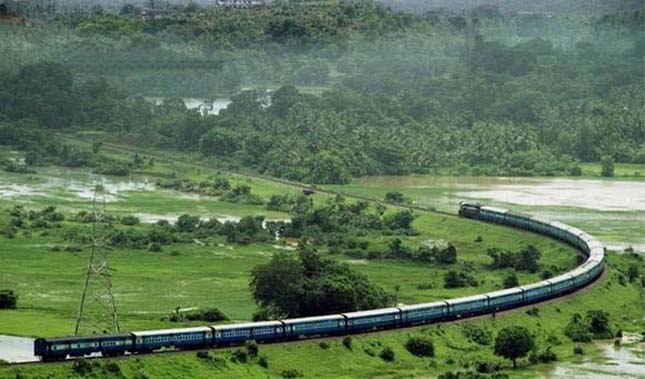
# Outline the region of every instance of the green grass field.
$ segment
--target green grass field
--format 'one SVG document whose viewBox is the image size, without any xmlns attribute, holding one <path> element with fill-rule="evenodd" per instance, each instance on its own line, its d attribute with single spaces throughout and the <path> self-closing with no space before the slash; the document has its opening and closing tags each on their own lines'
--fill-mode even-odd
<svg viewBox="0 0 645 379">
<path fill-rule="evenodd" d="M 192 352 L 170 355 L 134 357 L 117 361 L 120 373 L 108 372 L 104 360 L 88 375 L 79 375 L 71 371 L 70 363 L 48 366 L 0 367 L 0 378 L 31 377 L 131 377 L 144 378 L 281 377 L 284 369 L 298 369 L 307 377 L 350 378 L 369 378 L 434 377 L 439 373 L 464 367 L 465 363 L 482 360 L 503 362 L 493 356 L 491 347 L 476 345 L 463 335 L 463 324 L 450 324 L 355 336 L 352 350 L 344 348 L 339 339 L 331 339 L 328 348 L 322 348 L 317 341 L 260 347 L 260 352 L 268 359 L 268 368 L 261 367 L 256 360 L 248 363 L 232 362 L 230 351 L 211 352 L 212 359 L 200 359 Z M 123 330 L 176 327 L 189 324 L 164 322 L 162 317 L 177 307 L 187 308 L 216 306 L 235 321 L 249 319 L 255 307 L 248 289 L 249 272 L 255 265 L 267 261 L 272 253 L 291 248 L 280 243 L 255 244 L 244 246 L 227 244 L 222 236 L 197 243 L 172 244 L 159 253 L 128 249 L 111 251 L 111 264 L 114 269 L 113 281 Z M 389 291 L 398 293 L 398 302 L 408 304 L 478 293 L 500 288 L 506 270 L 490 271 L 484 266 L 490 261 L 485 249 L 492 247 L 517 250 L 529 244 L 537 246 L 542 253 L 541 266 L 556 265 L 563 271 L 574 266 L 576 259 L 573 249 L 562 244 L 530 233 L 440 214 L 419 212 L 413 225 L 420 235 L 404 239 L 411 247 L 447 240 L 457 247 L 459 261 L 472 261 L 476 267 L 475 276 L 482 283 L 479 288 L 442 289 L 442 276 L 448 268 L 435 265 L 387 260 L 355 260 L 338 254 L 331 257 L 346 261 Z M 56 336 L 72 334 L 88 253 L 50 252 L 50 245 L 60 244 L 66 231 L 84 226 L 66 220 L 61 229 L 49 229 L 47 235 L 34 231 L 29 239 L 19 234 L 15 239 L 0 238 L 0 288 L 13 288 L 20 296 L 18 309 L 0 311 L 0 334 L 36 336 Z M 538 306 L 539 316 L 530 316 L 521 311 L 470 322 L 489 330 L 493 336 L 499 328 L 513 324 L 527 325 L 536 335 L 540 348 L 546 348 L 548 336 L 553 335 L 560 342 L 552 347 L 562 361 L 580 361 L 599 357 L 598 348 L 591 344 L 584 346 L 588 354 L 582 358 L 573 355 L 573 344 L 562 332 L 572 313 L 602 308 L 610 312 L 614 329 L 637 332 L 645 328 L 642 316 L 643 292 L 635 283 L 618 284 L 618 276 L 636 259 L 629 256 L 611 255 L 609 259 L 610 274 L 604 282 L 580 296 Z M 116 200 L 107 204 L 108 213 L 159 215 L 197 214 L 203 217 L 239 216 L 259 214 L 278 219 L 288 218 L 287 214 L 266 211 L 265 207 L 226 203 L 213 198 L 198 198 L 174 191 L 134 188 L 123 183 L 154 182 L 155 178 L 173 173 L 178 177 L 200 180 L 214 173 L 190 164 L 159 160 L 153 168 L 126 179 L 109 178 Z M 0 181 L 35 190 L 0 198 L 0 226 L 9 221 L 9 211 L 17 201 L 31 210 L 54 204 L 68 216 L 91 205 L 76 187 L 92 188 L 94 177 L 86 171 L 44 167 L 35 174 L 0 174 Z M 428 335 L 435 341 L 436 358 L 415 358 L 402 347 L 410 334 Z M 232 184 L 249 184 L 255 193 L 265 197 L 275 193 L 296 192 L 300 189 L 272 182 L 230 175 Z M 512 377 L 536 377 L 552 369 L 552 365 L 528 366 L 524 360 Z M 340 188 L 345 192 L 382 198 L 383 188 L 353 184 Z M 393 347 L 396 357 L 393 363 L 386 363 L 377 355 L 383 346 Z M 371 246 L 383 246 L 389 238 L 369 235 Z M 519 274 L 520 283 L 536 281 L 540 275 Z M 323 202 L 329 196 L 316 193 L 314 202 Z M 422 192 L 437 195 L 442 191 L 429 188 Z M 418 189 L 402 190 L 411 198 Z M 418 289 L 419 285 L 432 283 L 432 289 Z M 62 178 L 63 182 L 51 186 L 52 178 Z M 483 236 L 483 242 L 474 242 L 478 236 Z"/>
</svg>

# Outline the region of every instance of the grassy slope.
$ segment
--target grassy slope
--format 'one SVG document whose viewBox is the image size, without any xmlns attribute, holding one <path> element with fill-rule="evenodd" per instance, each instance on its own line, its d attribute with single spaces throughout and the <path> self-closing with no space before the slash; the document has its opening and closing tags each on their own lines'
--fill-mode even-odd
<svg viewBox="0 0 645 379">
<path fill-rule="evenodd" d="M 352 350 L 348 350 L 342 346 L 340 339 L 331 339 L 328 350 L 321 348 L 318 340 L 286 345 L 261 345 L 260 354 L 267 357 L 270 366 L 267 370 L 253 362 L 244 364 L 232 362 L 230 350 L 217 350 L 210 355 L 222 358 L 225 363 L 220 365 L 197 358 L 194 352 L 165 355 L 135 357 L 117 361 L 125 377 L 132 377 L 139 373 L 145 373 L 151 378 L 205 378 L 220 377 L 225 378 L 252 377 L 256 378 L 279 377 L 283 370 L 295 368 L 303 372 L 305 377 L 346 378 L 374 378 L 433 377 L 441 372 L 462 367 L 469 362 L 486 360 L 511 365 L 493 356 L 491 346 L 480 346 L 466 339 L 462 334 L 463 324 L 425 326 L 398 331 L 388 331 L 374 334 L 354 336 Z M 553 334 L 560 343 L 552 348 L 561 360 L 584 361 L 595 355 L 596 349 L 591 343 L 584 346 L 586 357 L 573 356 L 573 345 L 563 333 L 563 329 L 573 313 L 593 309 L 605 309 L 611 313 L 614 327 L 629 331 L 637 331 L 644 327 L 643 322 L 633 322 L 642 316 L 642 303 L 635 285 L 622 286 L 617 284 L 615 278 L 618 268 L 622 269 L 630 258 L 610 256 L 610 267 L 614 267 L 605 281 L 581 295 L 538 306 L 539 317 L 531 316 L 522 311 L 498 315 L 496 319 L 486 317 L 468 322 L 486 329 L 494 335 L 497 330 L 510 324 L 527 326 L 536 334 L 538 345 L 544 350 L 547 337 Z M 31 378 L 51 373 L 56 378 L 82 376 L 73 374 L 69 363 L 52 366 L 42 366 L 34 365 L 17 368 L 0 368 L 0 378 L 14 378 L 17 372 Z M 417 358 L 408 353 L 403 346 L 409 335 L 428 335 L 434 340 L 437 353 L 435 358 Z M 533 377 L 551 369 L 553 365 L 528 366 L 525 360 L 521 360 L 519 369 L 510 373 L 515 377 Z M 383 345 L 394 348 L 396 359 L 391 363 L 385 363 L 377 355 Z M 101 368 L 95 368 L 95 377 L 114 377 L 101 373 Z M 375 352 L 377 356 L 369 356 L 368 351 Z"/>
</svg>

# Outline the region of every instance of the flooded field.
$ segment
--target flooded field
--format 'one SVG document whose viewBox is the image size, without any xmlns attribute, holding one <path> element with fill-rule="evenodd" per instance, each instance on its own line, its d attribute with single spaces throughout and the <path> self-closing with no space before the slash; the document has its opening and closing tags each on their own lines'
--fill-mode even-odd
<svg viewBox="0 0 645 379">
<path fill-rule="evenodd" d="M 385 177 L 358 178 L 349 186 L 329 186 L 336 190 L 382 198 L 387 191 L 398 190 L 417 204 L 453 212 L 457 210 L 460 201 L 469 200 L 528 212 L 547 218 L 559 220 L 574 225 L 590 232 L 603 240 L 607 247 L 616 250 L 622 250 L 630 247 L 639 252 L 645 253 L 645 181 L 639 180 L 540 178 L 442 177 L 425 176 Z"/>
<path fill-rule="evenodd" d="M 609 341 L 595 342 L 601 351 L 600 357 L 593 359 L 584 359 L 579 362 L 570 362 L 560 363 L 554 366 L 553 370 L 545 374 L 542 378 L 549 379 L 564 378 L 587 379 L 643 378 L 645 378 L 645 343 L 639 338 L 639 341 L 630 341 L 628 336 L 622 338 L 621 346 L 615 346 L 613 342 Z"/>
</svg>

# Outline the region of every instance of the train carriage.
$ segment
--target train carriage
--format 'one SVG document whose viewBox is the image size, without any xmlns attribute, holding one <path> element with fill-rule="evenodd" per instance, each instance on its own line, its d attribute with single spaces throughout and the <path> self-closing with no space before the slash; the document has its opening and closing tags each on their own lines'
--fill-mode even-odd
<svg viewBox="0 0 645 379">
<path fill-rule="evenodd" d="M 64 359 L 68 356 L 73 357 L 80 357 L 100 353 L 104 356 L 108 356 L 122 354 L 130 350 L 133 344 L 133 338 L 131 334 L 123 333 L 122 334 L 104 335 L 99 335 L 80 337 L 69 337 L 44 339 L 40 338 L 35 340 L 34 345 L 34 356 L 46 357 L 51 360 L 60 360 Z"/>
<path fill-rule="evenodd" d="M 166 348 L 191 348 L 211 345 L 213 341 L 213 330 L 208 327 L 193 327 L 191 328 L 183 328 L 156 330 L 133 332 L 135 346 L 137 350 L 150 351 Z"/>
<path fill-rule="evenodd" d="M 430 322 L 439 321 L 447 317 L 448 313 L 448 303 L 444 301 L 440 301 L 438 302 L 426 303 L 422 304 L 408 305 L 399 307 L 402 317 L 402 322 L 406 324 L 410 324 Z"/>
<path fill-rule="evenodd" d="M 523 293 L 524 291 L 520 288 L 516 287 L 485 294 L 488 298 L 489 307 L 491 311 L 499 311 L 515 307 L 516 306 L 522 304 L 524 297 Z"/>
<path fill-rule="evenodd" d="M 484 295 L 476 295 L 462 298 L 447 300 L 448 308 L 448 316 L 451 318 L 459 318 L 466 317 L 487 312 L 488 310 L 488 297 Z"/>
<path fill-rule="evenodd" d="M 551 283 L 547 281 L 540 282 L 526 285 L 520 287 L 524 292 L 524 298 L 527 303 L 531 303 L 541 301 L 547 299 L 551 296 Z"/>
<path fill-rule="evenodd" d="M 326 316 L 322 316 L 282 320 L 285 330 L 285 335 L 288 337 L 296 337 L 308 335 L 318 335 L 339 333 L 346 329 L 346 319 L 341 315 L 328 315 Z"/>
<path fill-rule="evenodd" d="M 347 320 L 347 327 L 349 331 L 357 331 L 394 327 L 399 325 L 401 321 L 401 311 L 397 308 L 385 308 L 383 309 L 371 310 L 346 313 L 342 314 Z"/>
</svg>

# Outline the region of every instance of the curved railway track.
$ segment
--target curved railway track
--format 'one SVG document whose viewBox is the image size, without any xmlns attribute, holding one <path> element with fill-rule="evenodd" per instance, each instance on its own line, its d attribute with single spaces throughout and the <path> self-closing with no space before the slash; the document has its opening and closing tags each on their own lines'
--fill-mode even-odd
<svg viewBox="0 0 645 379">
<path fill-rule="evenodd" d="M 556 300 L 576 293 L 594 283 L 604 272 L 604 249 L 598 240 L 581 230 L 564 224 L 496 208 L 462 202 L 459 211 L 461 217 L 518 228 L 558 239 L 576 248 L 588 259 L 574 270 L 551 279 L 540 282 L 484 294 L 423 304 L 299 319 L 288 319 L 257 323 L 218 325 L 208 327 L 136 332 L 131 334 L 51 339 L 37 339 L 35 343 L 36 355 L 48 359 L 65 359 L 69 356 L 82 356 L 99 352 L 104 355 L 153 352 L 170 354 L 188 349 L 217 348 L 243 342 L 252 339 L 262 343 L 292 343 L 303 338 L 335 338 L 328 336 L 371 332 L 378 330 L 399 328 L 429 323 L 462 321 L 469 318 L 512 311 L 541 302 Z M 432 212 L 454 217 L 451 213 L 438 211 L 421 206 L 392 204 L 368 197 L 349 195 L 333 191 L 315 188 L 317 192 L 427 212 Z M 135 152 L 165 160 L 210 169 L 207 164 L 167 157 L 113 144 L 106 144 L 110 148 L 120 151 Z M 312 187 L 289 181 L 245 172 L 228 170 L 234 175 L 263 180 L 303 189 L 312 189 Z M 166 347 L 174 350 L 165 351 Z"/>
</svg>

